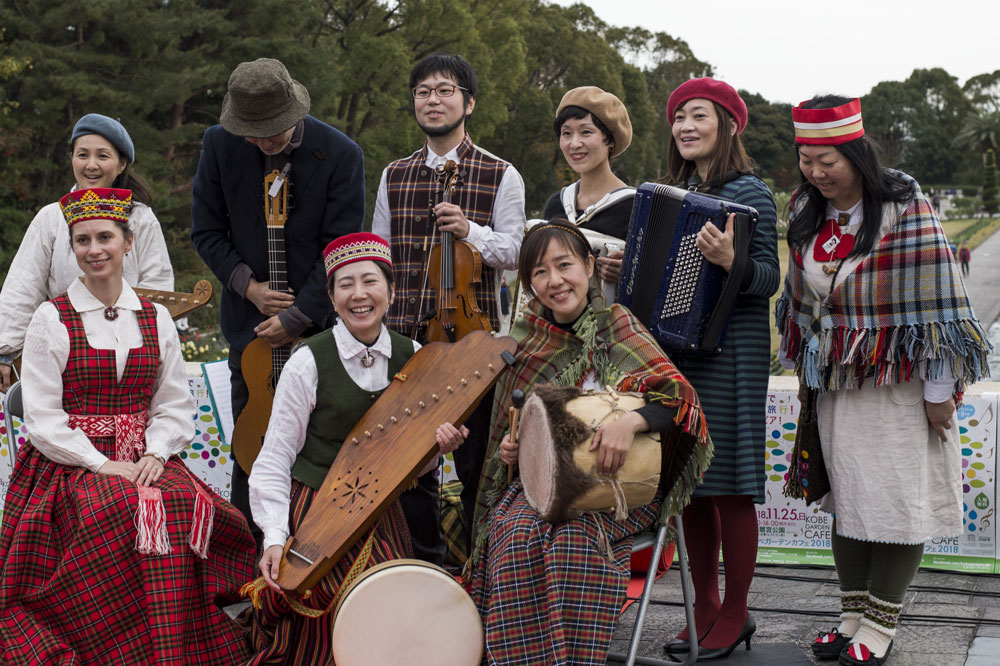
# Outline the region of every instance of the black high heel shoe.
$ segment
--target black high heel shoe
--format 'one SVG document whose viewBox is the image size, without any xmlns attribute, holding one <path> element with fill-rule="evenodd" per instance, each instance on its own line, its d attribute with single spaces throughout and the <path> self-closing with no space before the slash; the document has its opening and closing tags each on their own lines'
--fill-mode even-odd
<svg viewBox="0 0 1000 666">
<path fill-rule="evenodd" d="M 748 613 L 747 618 L 741 631 L 737 639 L 731 645 L 721 648 L 699 651 L 698 661 L 706 661 L 722 659 L 728 658 L 740 643 L 745 643 L 747 650 L 750 650 L 750 645 L 751 639 L 756 630 L 756 624 L 754 618 Z"/>
<path fill-rule="evenodd" d="M 675 637 L 666 643 L 663 647 L 664 652 L 668 654 L 685 654 L 690 652 L 690 641 L 688 640 L 679 639 Z M 708 629 L 702 635 L 700 640 L 703 640 L 710 630 L 712 625 L 710 625 Z"/>
</svg>

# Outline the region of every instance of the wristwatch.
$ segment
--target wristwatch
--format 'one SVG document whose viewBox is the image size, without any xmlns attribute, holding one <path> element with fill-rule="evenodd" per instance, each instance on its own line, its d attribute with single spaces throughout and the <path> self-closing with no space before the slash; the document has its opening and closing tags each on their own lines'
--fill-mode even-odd
<svg viewBox="0 0 1000 666">
<path fill-rule="evenodd" d="M 146 452 L 148 453 L 145 453 L 143 457 L 144 457 L 148 456 L 153 457 L 157 460 L 164 466 L 165 466 L 166 462 L 166 460 L 158 454 L 150 452 Z"/>
</svg>

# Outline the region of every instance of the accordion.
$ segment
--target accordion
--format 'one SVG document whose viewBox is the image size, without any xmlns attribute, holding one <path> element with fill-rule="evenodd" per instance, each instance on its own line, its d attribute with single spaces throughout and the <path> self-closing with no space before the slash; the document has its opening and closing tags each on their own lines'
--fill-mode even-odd
<svg viewBox="0 0 1000 666">
<path fill-rule="evenodd" d="M 667 353 L 683 352 L 696 356 L 711 356 L 721 352 L 727 327 L 749 260 L 749 245 L 759 214 L 754 208 L 679 188 L 646 182 L 638 190 L 635 196 L 616 300 L 629 309 L 650 331 Z M 699 231 L 709 220 L 724 232 L 728 215 L 734 213 L 734 262 L 729 272 L 707 260 L 694 243 Z"/>
</svg>

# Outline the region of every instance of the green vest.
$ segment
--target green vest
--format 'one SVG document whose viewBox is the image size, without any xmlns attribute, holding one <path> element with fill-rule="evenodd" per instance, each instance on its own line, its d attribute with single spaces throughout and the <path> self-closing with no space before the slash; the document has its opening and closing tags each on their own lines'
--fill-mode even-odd
<svg viewBox="0 0 1000 666">
<path fill-rule="evenodd" d="M 358 386 L 345 369 L 337 350 L 336 342 L 331 330 L 327 329 L 303 342 L 312 352 L 318 371 L 316 405 L 310 416 L 304 444 L 291 469 L 291 476 L 313 489 L 319 489 L 349 432 L 384 390 L 367 391 Z M 390 381 L 413 354 L 413 343 L 409 338 L 390 331 L 391 355 L 388 365 L 388 377 Z"/>
</svg>

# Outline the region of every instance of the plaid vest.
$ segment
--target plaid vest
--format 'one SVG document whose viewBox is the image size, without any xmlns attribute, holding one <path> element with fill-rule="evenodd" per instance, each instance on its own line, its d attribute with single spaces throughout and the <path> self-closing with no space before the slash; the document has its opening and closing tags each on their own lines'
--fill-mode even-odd
<svg viewBox="0 0 1000 666">
<path fill-rule="evenodd" d="M 143 341 L 141 346 L 130 350 L 121 382 L 117 379 L 115 349 L 95 349 L 89 344 L 80 314 L 75 310 L 65 294 L 52 300 L 69 335 L 70 351 L 63 377 L 63 410 L 70 415 L 91 415 L 146 414 L 151 400 L 152 390 L 160 361 L 155 307 L 147 301 L 140 299 L 143 307 L 136 313 Z M 104 455 L 115 460 L 115 437 L 92 438 L 92 443 Z"/>
<path fill-rule="evenodd" d="M 442 199 L 441 189 L 433 170 L 426 166 L 427 145 L 408 157 L 391 163 L 386 170 L 386 182 L 390 216 L 391 249 L 395 282 L 395 300 L 388 310 L 387 327 L 409 337 L 415 321 L 435 308 L 435 286 L 424 282 L 428 255 L 438 241 L 438 235 L 429 216 L 430 209 Z M 487 153 L 475 146 L 467 133 L 457 150 L 462 183 L 456 189 L 453 202 L 457 204 L 471 223 L 493 228 L 492 214 L 497 191 L 509 163 Z M 486 314 L 494 330 L 499 330 L 499 311 L 497 293 L 499 282 L 499 272 L 483 263 L 481 283 L 476 287 L 475 295 L 478 306 Z"/>
</svg>

